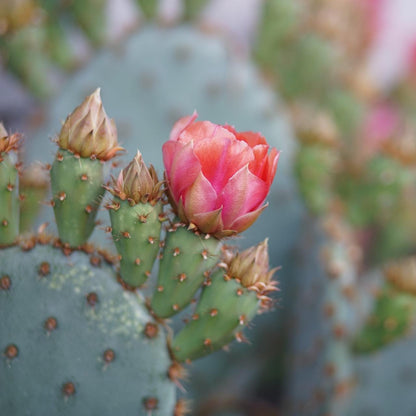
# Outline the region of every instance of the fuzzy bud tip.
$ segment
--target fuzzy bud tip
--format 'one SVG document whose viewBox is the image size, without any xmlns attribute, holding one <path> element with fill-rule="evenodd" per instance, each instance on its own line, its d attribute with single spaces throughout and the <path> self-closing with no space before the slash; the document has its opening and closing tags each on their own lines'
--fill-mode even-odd
<svg viewBox="0 0 416 416">
<path fill-rule="evenodd" d="M 100 90 L 98 87 L 95 92 L 87 97 L 67 118 L 63 125 L 57 141 L 60 148 L 65 149 L 85 158 L 95 158 L 106 161 L 114 157 L 119 151 L 123 150 L 118 144 L 116 127 L 114 121 L 108 117 L 103 107 L 100 94 Z"/>
</svg>

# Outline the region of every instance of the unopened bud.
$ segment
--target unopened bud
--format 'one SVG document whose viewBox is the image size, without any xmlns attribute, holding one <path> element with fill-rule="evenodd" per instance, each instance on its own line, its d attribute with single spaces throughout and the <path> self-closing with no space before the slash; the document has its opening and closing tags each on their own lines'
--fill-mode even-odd
<svg viewBox="0 0 416 416">
<path fill-rule="evenodd" d="M 21 137 L 19 134 L 17 134 L 9 135 L 6 130 L 3 124 L 3 123 L 0 122 L 0 154 L 18 150 Z"/>
<path fill-rule="evenodd" d="M 62 128 L 58 138 L 58 145 L 62 148 L 86 158 L 95 157 L 102 160 L 108 160 L 114 157 L 116 153 L 123 149 L 118 145 L 116 127 L 114 121 L 108 117 L 103 107 L 100 95 L 99 87 L 95 92 L 86 98 L 83 103 L 74 110 L 67 118 Z"/>
<path fill-rule="evenodd" d="M 268 241 L 267 239 L 261 243 L 235 255 L 234 257 L 228 259 L 228 270 L 227 274 L 232 278 L 240 280 L 242 285 L 246 287 L 251 287 L 262 283 L 265 287 L 271 284 L 273 275 L 276 269 L 269 270 Z"/>
<path fill-rule="evenodd" d="M 137 154 L 127 167 L 122 170 L 119 175 L 117 181 L 114 181 L 113 188 L 109 190 L 120 199 L 134 201 L 136 204 L 140 202 L 145 203 L 159 200 L 163 194 L 162 183 L 158 179 L 156 171 L 151 164 L 148 168 L 144 162 L 141 154 L 138 150 Z"/>
</svg>

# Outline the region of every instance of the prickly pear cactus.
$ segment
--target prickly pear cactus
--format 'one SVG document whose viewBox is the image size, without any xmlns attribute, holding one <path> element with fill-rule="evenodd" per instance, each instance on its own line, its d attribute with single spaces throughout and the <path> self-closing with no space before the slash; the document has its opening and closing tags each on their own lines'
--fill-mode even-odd
<svg viewBox="0 0 416 416">
<path fill-rule="evenodd" d="M 353 343 L 354 359 L 356 374 L 356 387 L 347 416 L 357 416 L 365 413 L 384 416 L 392 414 L 399 407 L 400 413 L 406 416 L 413 414 L 416 408 L 416 401 L 412 392 L 416 384 L 414 360 L 415 343 L 414 322 L 416 304 L 415 289 L 415 258 L 414 256 L 391 262 L 382 270 L 378 269 L 369 273 L 363 277 L 363 283 L 362 292 L 375 293 L 373 302 L 369 303 L 367 299 L 363 298 L 361 307 L 365 320 Z M 382 376 L 389 373 L 389 377 Z"/>
<path fill-rule="evenodd" d="M 53 144 L 47 142 L 44 138 L 57 136 L 56 120 L 64 119 L 67 112 L 83 99 L 87 92 L 94 90 L 97 84 L 106 85 L 103 95 L 107 109 L 117 123 L 121 144 L 130 155 L 136 153 L 138 144 L 144 159 L 151 159 L 157 171 L 162 169 L 162 159 L 159 149 L 168 136 L 173 122 L 180 117 L 191 113 L 197 109 L 201 119 L 215 120 L 219 123 L 236 125 L 242 130 L 260 131 L 268 140 L 270 144 L 281 150 L 285 156 L 279 163 L 279 180 L 272 184 L 269 201 L 275 208 L 266 210 L 254 228 L 249 229 L 240 243 L 245 246 L 258 242 L 270 231 L 270 225 L 288 238 L 284 239 L 271 238 L 269 242 L 270 252 L 275 265 L 286 265 L 290 257 L 286 255 L 294 245 L 299 228 L 299 219 L 304 214 L 292 173 L 292 161 L 295 145 L 289 125 L 283 116 L 280 104 L 261 81 L 259 75 L 251 65 L 236 59 L 228 52 L 221 40 L 213 36 L 203 34 L 189 27 L 178 27 L 169 29 L 147 26 L 130 37 L 126 43 L 110 51 L 102 52 L 70 80 L 57 98 L 53 100 L 46 115 L 47 122 L 28 142 L 28 157 L 39 161 L 44 154 L 53 150 Z M 102 244 L 109 240 L 97 227 L 92 238 Z M 98 219 L 106 222 L 105 214 L 99 212 Z"/>
<path fill-rule="evenodd" d="M 106 86 L 103 92 L 106 108 L 116 121 L 122 146 L 131 154 L 136 153 L 138 145 L 144 158 L 152 161 L 156 170 L 161 171 L 162 159 L 158 149 L 168 136 L 173 121 L 180 116 L 190 114 L 197 109 L 201 119 L 208 119 L 237 126 L 243 130 L 256 130 L 261 132 L 273 146 L 281 150 L 284 156 L 279 163 L 279 176 L 272 186 L 268 200 L 273 209 L 266 209 L 253 228 L 246 230 L 243 238 L 236 240 L 240 246 L 247 247 L 260 241 L 274 229 L 269 245 L 272 267 L 281 265 L 285 271 L 280 278 L 280 289 L 287 295 L 281 297 L 280 304 L 291 303 L 287 288 L 291 285 L 293 265 L 290 254 L 299 233 L 303 207 L 298 194 L 292 171 L 292 160 L 295 149 L 295 143 L 279 102 L 262 81 L 257 71 L 248 63 L 234 57 L 217 37 L 201 33 L 190 27 L 160 28 L 152 26 L 144 26 L 119 47 L 99 54 L 72 78 L 49 107 L 46 123 L 28 143 L 30 150 L 27 155 L 36 159 L 49 152 L 52 146 L 44 137 L 55 137 L 57 132 L 55 119 L 64 119 L 69 109 L 76 104 L 99 83 Z M 189 386 L 189 394 L 197 403 L 211 394 L 216 395 L 215 389 L 224 378 L 224 366 L 229 374 L 251 371 L 239 363 L 249 353 L 254 354 L 266 369 L 265 357 L 276 353 L 272 347 L 266 354 L 264 343 L 253 342 L 253 345 L 240 344 L 221 361 L 221 353 L 198 360 L 192 368 L 193 381 Z M 288 310 L 283 306 L 271 313 L 260 316 L 253 330 L 259 340 L 274 327 L 278 333 L 283 316 Z M 97 226 L 91 238 L 101 245 L 109 242 L 109 236 Z M 173 307 L 181 302 L 169 300 L 169 304 L 162 304 L 169 314 L 174 312 Z M 104 225 L 109 222 L 104 212 L 99 212 L 97 217 Z M 133 239 L 119 239 L 120 244 L 131 244 Z M 247 376 L 243 378 L 255 384 L 255 378 Z M 184 318 L 190 318 L 191 313 L 184 312 Z M 48 217 L 44 216 L 41 220 L 52 222 Z M 203 247 L 198 255 L 202 259 Z M 171 281 L 172 286 L 179 281 Z"/>
<path fill-rule="evenodd" d="M 0 311 L 11 319 L 3 321 L 0 330 L 5 370 L 0 381 L 10 386 L 0 392 L 0 407 L 13 414 L 20 414 L 27 409 L 36 413 L 76 415 L 86 410 L 108 415 L 122 409 L 123 414 L 168 415 L 182 416 L 187 408 L 182 400 L 175 403 L 175 387 L 185 372 L 180 362 L 193 360 L 226 346 L 234 339 L 244 339 L 242 331 L 259 311 L 272 302 L 268 294 L 276 289 L 272 278 L 275 270 L 270 270 L 267 241 L 241 252 L 230 246 L 222 248 L 223 238 L 237 235 L 252 225 L 266 207 L 265 200 L 276 172 L 280 151 L 270 147 L 260 133 L 238 132 L 230 126 L 221 126 L 208 121 L 195 121 L 196 115 L 182 118 L 176 122 L 163 149 L 165 169 L 164 181 L 159 180 L 155 168 L 145 164 L 140 153 L 110 182 L 104 183 L 105 165 L 124 149 L 119 146 L 116 125 L 106 114 L 100 96 L 100 89 L 96 89 L 66 119 L 56 139 L 58 147 L 53 164 L 44 168 L 50 171 L 52 198 L 49 203 L 55 214 L 59 238 L 48 237 L 44 232 L 47 224 L 42 225 L 36 235 L 19 237 L 19 210 L 32 209 L 17 192 L 20 166 L 15 156 L 21 145 L 20 135 L 9 135 L 0 123 L 0 166 L 3 202 L 0 207 L 0 285 L 2 300 Z M 105 207 L 110 214 L 110 226 L 104 227 L 113 238 L 118 254 L 114 256 L 87 243 L 96 224 L 95 220 L 105 189 L 112 195 Z M 192 319 L 199 337 L 188 336 L 194 331 L 191 324 L 174 336 L 172 330 L 166 337 L 164 318 L 172 316 L 192 302 L 201 310 L 201 319 Z M 157 257 L 159 261 L 158 285 L 146 300 L 138 289 L 146 285 Z M 225 166 L 212 171 L 212 153 L 220 145 L 230 151 Z M 207 316 L 207 304 L 214 308 L 218 302 L 229 306 Z M 207 213 L 203 201 L 220 206 Z M 206 328 L 205 321 L 208 316 L 214 317 L 215 325 Z M 204 191 L 194 185 L 199 181 L 211 188 Z M 252 196 L 253 185 L 261 189 L 259 196 Z M 235 302 L 228 302 L 229 295 L 237 289 Z M 263 157 L 254 157 L 260 145 Z M 235 185 L 239 192 L 225 192 Z M 223 190 L 214 190 L 214 185 L 222 184 Z M 222 270 L 211 278 L 212 269 Z M 28 196 L 29 183 L 22 187 Z M 238 307 L 234 314 L 229 313 L 234 305 Z M 123 390 L 119 395 L 114 382 Z M 201 290 L 200 300 L 193 297 Z"/>
<path fill-rule="evenodd" d="M 0 407 L 5 414 L 22 415 L 29 411 L 35 414 L 51 414 L 70 415 L 91 414 L 112 415 L 121 411 L 126 415 L 171 415 L 175 404 L 175 386 L 168 376 L 168 370 L 172 363 L 167 349 L 165 332 L 149 314 L 139 294 L 126 291 L 117 281 L 114 267 L 95 251 L 88 253 L 80 251 L 65 254 L 50 241 L 32 239 L 22 243 L 22 247 L 13 247 L 0 251 L 0 313 L 7 318 L 2 320 L 0 326 L 2 359 L 0 375 L 1 392 L 0 397 Z"/>
<path fill-rule="evenodd" d="M 328 414 L 343 415 L 349 405 L 349 398 L 354 382 L 354 369 L 350 345 L 350 340 L 356 325 L 354 317 L 354 289 L 356 277 L 356 271 L 354 267 L 354 248 L 346 238 L 346 231 L 341 221 L 335 217 L 325 221 L 323 225 L 313 221 L 307 228 L 301 245 L 297 285 L 296 303 L 293 309 L 293 321 L 294 327 L 291 343 L 291 360 L 288 384 L 288 399 L 287 406 L 288 414 L 297 415 L 319 416 Z M 311 245 L 313 249 L 313 257 L 310 252 Z"/>
</svg>

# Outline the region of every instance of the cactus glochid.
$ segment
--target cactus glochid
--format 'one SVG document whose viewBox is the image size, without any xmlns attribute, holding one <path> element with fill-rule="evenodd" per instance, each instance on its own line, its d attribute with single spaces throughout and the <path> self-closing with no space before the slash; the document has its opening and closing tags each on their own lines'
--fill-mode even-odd
<svg viewBox="0 0 416 416">
<path fill-rule="evenodd" d="M 183 371 L 180 363 L 198 358 L 226 345 L 234 339 L 243 340 L 242 330 L 258 311 L 269 303 L 268 293 L 276 288 L 271 279 L 275 270 L 269 270 L 267 241 L 238 254 L 231 246 L 222 247 L 221 240 L 248 227 L 264 208 L 263 204 L 276 170 L 278 152 L 274 149 L 269 153 L 264 137 L 251 133 L 241 133 L 206 122 L 199 122 L 193 135 L 209 134 L 193 148 L 180 139 L 186 128 L 181 119 L 174 127 L 164 155 L 169 171 L 162 182 L 152 166 L 147 167 L 140 153 L 109 184 L 104 181 L 104 164 L 120 151 L 114 122 L 108 118 L 103 108 L 98 89 L 68 116 L 57 139 L 59 148 L 50 171 L 52 199 L 59 237 L 48 236 L 42 226 L 35 235 L 19 235 L 19 217 L 25 233 L 30 227 L 29 222 L 37 208 L 32 200 L 46 195 L 45 181 L 19 181 L 23 196 L 19 198 L 17 153 L 20 136 L 10 136 L 0 124 L 0 313 L 7 318 L 0 321 L 0 349 L 3 353 L 0 375 L 0 408 L 10 415 L 23 413 L 73 415 L 89 414 L 112 415 L 122 410 L 123 415 L 163 416 L 184 414 L 186 407 L 181 399 L 175 403 L 175 385 Z M 87 242 L 95 226 L 95 216 L 107 189 L 111 199 L 106 205 L 112 225 L 105 228 L 111 233 L 118 255 L 98 248 Z M 166 333 L 164 320 L 186 307 L 200 287 L 202 291 L 193 320 L 174 337 Z M 151 299 L 145 299 L 139 289 L 150 278 L 156 258 L 161 258 L 157 286 Z M 227 149 L 230 159 L 227 169 L 213 172 L 213 162 L 207 157 L 210 145 L 212 152 Z M 229 181 L 238 189 L 239 197 L 227 194 Z M 188 167 L 197 178 L 192 185 L 184 175 Z M 212 212 L 201 212 L 205 197 Z M 178 189 L 182 193 L 178 205 L 172 198 Z M 259 186 L 260 191 L 253 196 L 253 185 Z M 242 155 L 244 163 L 231 159 Z M 198 160 L 198 152 L 208 152 Z M 231 226 L 223 232 L 223 222 Z M 173 211 L 166 209 L 170 199 Z M 215 231 L 213 236 L 206 232 L 210 229 Z"/>
</svg>

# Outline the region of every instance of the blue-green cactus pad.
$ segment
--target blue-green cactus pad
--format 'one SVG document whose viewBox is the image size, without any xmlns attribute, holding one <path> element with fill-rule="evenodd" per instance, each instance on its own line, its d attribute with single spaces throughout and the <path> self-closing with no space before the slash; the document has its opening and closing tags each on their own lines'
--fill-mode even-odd
<svg viewBox="0 0 416 416">
<path fill-rule="evenodd" d="M 38 245 L 30 251 L 23 251 L 18 247 L 0 250 L 0 278 L 8 276 L 10 284 L 0 289 L 0 349 L 2 353 L 0 365 L 0 404 L 1 414 L 19 416 L 59 415 L 64 416 L 100 415 L 147 416 L 148 412 L 145 407 L 146 400 L 157 398 L 157 409 L 151 411 L 152 416 L 172 416 L 175 399 L 175 387 L 166 374 L 171 363 L 168 352 L 164 332 L 160 328 L 156 337 L 148 338 L 144 333 L 145 324 L 152 320 L 138 295 L 124 290 L 116 280 L 112 267 L 102 262 L 97 266 L 93 267 L 88 256 L 81 252 L 75 252 L 66 257 L 58 248 Z M 7 355 L 7 348 L 11 345 L 17 346 L 18 354 L 14 359 Z M 71 383 L 75 390 L 73 395 L 65 395 L 62 387 L 67 383 Z M 113 360 L 106 362 L 103 355 L 108 349 L 114 352 Z M 55 318 L 55 322 L 47 329 L 44 324 L 48 318 Z M 86 298 L 90 293 L 95 293 L 98 299 Z"/>
</svg>

